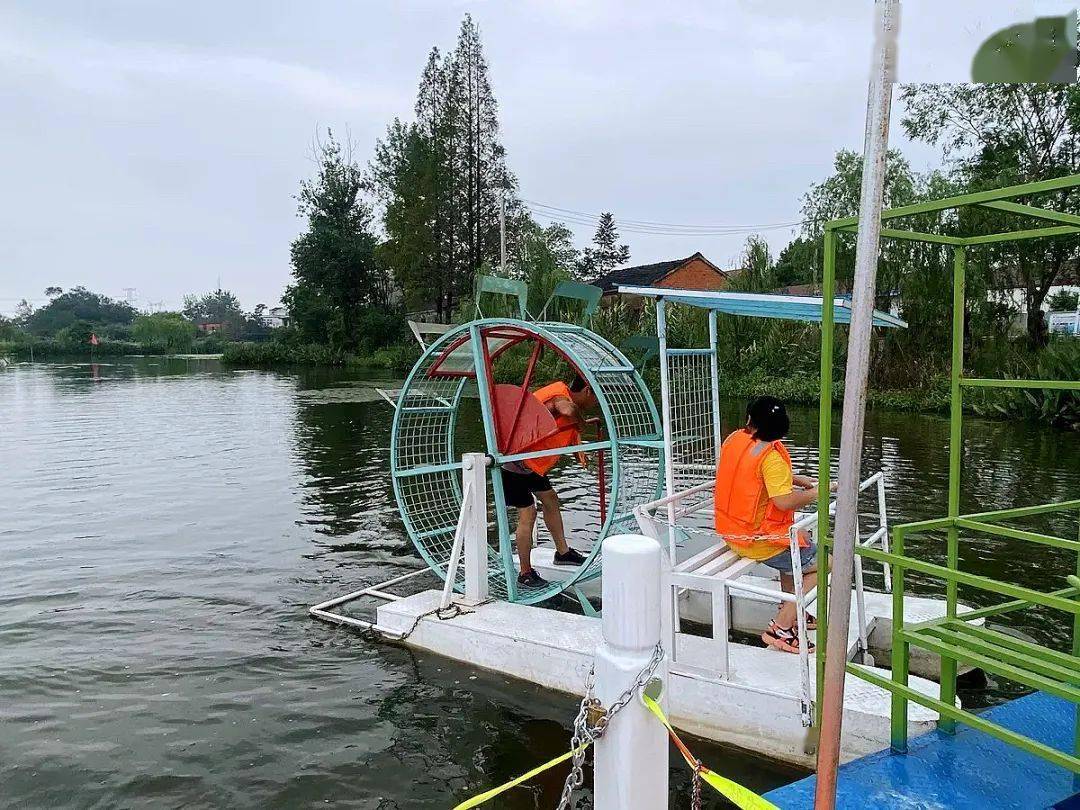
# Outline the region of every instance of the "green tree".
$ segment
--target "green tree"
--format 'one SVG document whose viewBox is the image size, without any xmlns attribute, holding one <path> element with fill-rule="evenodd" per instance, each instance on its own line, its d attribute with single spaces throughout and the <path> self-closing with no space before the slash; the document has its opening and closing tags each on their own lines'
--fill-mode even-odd
<svg viewBox="0 0 1080 810">
<path fill-rule="evenodd" d="M 387 263 L 410 308 L 433 308 L 441 319 L 447 319 L 457 310 L 460 300 L 470 297 L 476 272 L 484 265 L 498 266 L 500 257 L 499 208 L 505 203 L 508 224 L 516 221 L 520 210 L 515 179 L 506 166 L 505 151 L 500 142 L 497 103 L 492 90 L 478 29 L 470 16 L 465 15 L 454 52 L 444 55 L 436 48 L 431 51 L 421 77 L 415 108 L 416 123 L 393 122 L 377 147 L 370 171 L 371 182 L 383 208 L 383 224 L 388 238 L 378 255 Z M 508 227 L 508 253 L 518 250 L 519 233 Z"/>
<path fill-rule="evenodd" d="M 332 328 L 338 321 L 334 308 L 329 300 L 309 284 L 295 283 L 287 287 L 282 297 L 283 304 L 288 308 L 290 319 L 288 330 L 285 334 L 297 338 L 302 342 L 324 345 L 330 345 Z"/>
<path fill-rule="evenodd" d="M 1078 301 L 1080 301 L 1080 293 L 1064 290 L 1060 290 L 1048 298 L 1048 306 L 1051 311 L 1075 311 L 1078 307 Z"/>
<path fill-rule="evenodd" d="M 34 312 L 33 306 L 23 297 L 15 308 L 14 321 L 19 325 L 25 327 L 29 322 Z"/>
<path fill-rule="evenodd" d="M 75 353 L 89 350 L 91 346 L 90 340 L 92 335 L 96 335 L 100 339 L 101 335 L 97 334 L 98 330 L 97 326 L 88 320 L 76 319 L 55 332 L 53 336 L 56 344 L 60 346 L 63 350 Z"/>
<path fill-rule="evenodd" d="M 470 15 L 466 14 L 461 25 L 457 44 L 448 71 L 452 101 L 448 108 L 454 117 L 456 156 L 461 175 L 454 196 L 464 222 L 464 284 L 457 283 L 457 290 L 471 290 L 473 274 L 485 261 L 494 266 L 498 265 L 500 252 L 499 211 L 504 195 L 512 210 L 516 202 L 512 193 L 516 186 L 516 180 L 506 167 L 504 148 L 499 139 L 498 106 L 491 86 L 479 31 Z"/>
<path fill-rule="evenodd" d="M 750 292 L 760 292 L 768 290 L 776 286 L 774 261 L 768 243 L 761 237 L 755 234 L 747 238 L 739 264 L 739 272 L 733 275 L 729 283 L 733 289 Z"/>
<path fill-rule="evenodd" d="M 940 146 L 967 192 L 1064 176 L 1080 172 L 1080 89 L 1076 85 L 1024 84 L 929 85 L 909 85 L 901 91 L 905 106 L 903 125 L 909 137 Z M 1075 262 L 1080 242 L 1077 237 L 1004 243 L 981 252 L 990 266 L 990 287 L 1023 290 L 1029 337 L 1035 346 L 1045 345 L 1049 335 L 1041 308 L 1048 294 L 1069 264 Z M 1033 227 L 1033 219 L 984 209 L 971 209 L 962 213 L 966 232 L 994 232 Z M 1080 213 L 1080 195 L 1074 190 L 1065 190 L 1047 197 L 1050 208 L 1071 213 Z"/>
<path fill-rule="evenodd" d="M 192 295 L 184 296 L 182 314 L 196 325 L 209 324 L 220 324 L 222 329 L 227 336 L 234 339 L 242 337 L 247 332 L 247 318 L 240 305 L 239 299 L 229 291 L 220 289 L 200 296 Z"/>
<path fill-rule="evenodd" d="M 188 351 L 197 331 L 196 327 L 184 314 L 176 312 L 161 312 L 148 315 L 141 315 L 136 318 L 132 326 L 132 338 L 145 347 L 156 351 L 179 352 Z"/>
<path fill-rule="evenodd" d="M 447 223 L 439 202 L 446 191 L 439 186 L 439 165 L 434 142 L 418 125 L 409 125 L 395 119 L 388 131 L 386 138 L 378 143 L 371 171 L 375 187 L 384 206 L 383 223 L 387 238 L 378 248 L 379 256 L 390 270 L 397 285 L 403 291 L 405 304 L 412 309 L 424 309 L 433 306 L 440 320 L 447 315 L 446 305 L 452 298 L 445 259 L 450 255 L 441 235 L 447 233 Z"/>
<path fill-rule="evenodd" d="M 619 236 L 613 215 L 609 212 L 603 212 L 600 217 L 592 241 L 592 246 L 585 248 L 576 269 L 576 276 L 583 280 L 593 280 L 606 274 L 629 261 L 630 253 L 628 245 L 618 244 Z"/>
<path fill-rule="evenodd" d="M 820 279 L 821 257 L 821 246 L 818 240 L 797 237 L 780 252 L 773 269 L 775 287 L 784 287 L 803 284 L 817 284 Z"/>
<path fill-rule="evenodd" d="M 376 240 L 370 229 L 372 213 L 363 196 L 367 186 L 363 171 L 353 158 L 351 146 L 340 144 L 330 131 L 327 140 L 317 146 L 318 169 L 315 177 L 302 182 L 298 198 L 298 212 L 307 222 L 307 229 L 291 244 L 291 263 L 295 282 L 285 295 L 290 308 L 298 301 L 319 301 L 330 318 L 320 329 L 321 334 L 306 337 L 326 339 L 336 348 L 349 350 L 356 347 L 361 338 L 356 329 L 365 308 L 386 306 L 389 292 L 386 277 L 375 256 Z"/>
<path fill-rule="evenodd" d="M 102 330 L 130 325 L 137 313 L 130 305 L 90 291 L 78 285 L 65 293 L 56 296 L 46 305 L 32 312 L 24 311 L 22 316 L 26 329 L 33 334 L 41 336 L 52 336 L 69 327 L 87 324 L 93 329 Z"/>
<path fill-rule="evenodd" d="M 515 230 L 519 236 L 519 253 L 512 262 L 512 275 L 525 281 L 529 286 L 529 311 L 538 315 L 558 283 L 572 278 L 572 270 L 577 264 L 579 253 L 573 245 L 571 231 L 561 223 L 554 223 L 542 228 L 526 214 L 522 214 L 521 221 L 515 223 Z M 549 313 L 549 317 L 556 319 L 557 313 Z"/>
<path fill-rule="evenodd" d="M 7 341 L 13 341 L 20 337 L 21 331 L 15 321 L 4 316 L 0 315 L 0 340 Z"/>
</svg>

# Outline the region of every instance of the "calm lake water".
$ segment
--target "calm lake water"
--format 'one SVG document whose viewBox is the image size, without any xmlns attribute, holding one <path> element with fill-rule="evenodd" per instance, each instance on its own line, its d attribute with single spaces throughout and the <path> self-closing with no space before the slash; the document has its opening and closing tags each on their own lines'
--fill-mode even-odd
<svg viewBox="0 0 1080 810">
<path fill-rule="evenodd" d="M 328 803 L 357 808 L 446 808 L 566 750 L 575 700 L 315 622 L 305 614 L 311 603 L 418 568 L 418 559 L 400 524 L 387 473 L 391 409 L 368 386 L 382 382 L 345 374 L 294 374 L 224 370 L 214 362 L 131 358 L 108 365 L 20 365 L 0 373 L 0 717 L 0 807 L 290 807 Z M 969 424 L 963 510 L 973 511 L 1080 496 L 1080 437 L 1025 424 L 974 421 Z M 939 516 L 945 511 L 947 421 L 937 417 L 873 413 L 867 418 L 866 469 L 885 467 L 893 522 Z M 1076 563 L 1067 554 L 994 541 L 966 543 L 961 556 L 964 568 L 1047 589 L 1061 586 Z M 788 768 L 700 742 L 694 746 L 713 769 L 762 791 L 800 775 Z M 554 807 L 564 770 L 511 793 L 500 808 Z M 1065 645 L 1068 632 L 1058 616 L 1026 613 L 1010 625 L 1041 640 Z M 793 453 L 798 465 L 816 447 L 816 414 L 794 412 Z M 994 683 L 966 697 L 979 704 L 1012 694 L 1009 684 Z M 1029 523 L 1059 533 L 1076 532 L 1074 516 Z M 585 486 L 566 490 L 570 510 L 584 507 L 591 495 Z M 926 539 L 920 551 L 928 559 L 944 558 L 938 543 Z M 673 762 L 673 787 L 687 789 L 686 771 Z M 727 424 L 738 418 L 741 403 L 725 404 Z"/>
</svg>

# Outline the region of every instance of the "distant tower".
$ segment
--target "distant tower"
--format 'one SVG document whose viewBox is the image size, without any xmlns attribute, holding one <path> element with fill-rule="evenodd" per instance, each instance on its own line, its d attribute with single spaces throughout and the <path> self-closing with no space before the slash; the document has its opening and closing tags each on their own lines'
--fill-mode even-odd
<svg viewBox="0 0 1080 810">
<path fill-rule="evenodd" d="M 122 288 L 124 292 L 126 297 L 126 301 L 129 305 L 134 307 L 136 302 L 137 294 L 137 288 L 127 287 L 129 288 Z"/>
</svg>

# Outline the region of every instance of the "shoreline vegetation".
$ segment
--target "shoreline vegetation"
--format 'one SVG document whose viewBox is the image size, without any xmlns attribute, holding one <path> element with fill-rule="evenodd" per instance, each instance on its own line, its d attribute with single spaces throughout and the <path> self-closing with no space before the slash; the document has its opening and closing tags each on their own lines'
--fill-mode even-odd
<svg viewBox="0 0 1080 810">
<path fill-rule="evenodd" d="M 179 312 L 147 312 L 83 288 L 46 287 L 49 303 L 36 309 L 23 300 L 12 318 L 0 318 L 0 355 L 47 358 L 51 352 L 86 356 L 92 342 L 96 355 L 221 353 L 222 364 L 238 367 L 330 366 L 372 368 L 404 376 L 420 355 L 405 319 L 461 324 L 473 319 L 476 276 L 500 274 L 528 284 L 527 312 L 539 313 L 561 281 L 593 282 L 632 259 L 612 212 L 580 213 L 523 199 L 500 136 L 499 113 L 478 28 L 466 14 L 453 49 L 433 48 L 420 71 L 413 115 L 389 122 L 384 136 L 368 148 L 328 132 L 312 145 L 314 169 L 295 196 L 303 230 L 287 247 L 292 276 L 277 308 L 259 304 L 247 312 L 227 289 L 186 297 Z M 887 154 L 884 205 L 892 208 L 1010 185 L 1080 174 L 1080 86 L 1053 84 L 920 85 L 901 85 L 902 126 L 908 138 L 941 148 L 943 167 L 919 173 L 897 149 Z M 972 377 L 1053 380 L 1080 380 L 1080 338 L 1050 333 L 1044 312 L 1076 310 L 1080 278 L 1080 235 L 989 244 L 968 255 L 963 373 Z M 937 413 L 947 409 L 952 317 L 952 254 L 941 245 L 885 239 L 879 256 L 876 307 L 900 315 L 909 328 L 874 330 L 868 401 L 871 407 Z M 725 234 L 746 234 L 739 256 L 724 261 L 726 290 L 758 293 L 821 290 L 825 223 L 858 211 L 862 178 L 861 154 L 840 148 L 827 175 L 790 206 L 800 213 L 778 255 L 765 237 L 749 228 L 724 227 Z M 814 325 L 720 315 L 717 344 L 723 393 L 736 397 L 770 393 L 797 404 L 817 402 L 820 329 Z M 986 416 L 1036 420 L 1057 428 L 1080 430 L 1080 394 L 1069 390 L 965 390 L 965 408 Z M 908 215 L 905 228 L 944 235 L 1016 232 L 1029 220 L 1007 210 L 980 208 L 945 217 L 935 212 Z M 589 325 L 617 347 L 636 335 L 656 335 L 654 308 L 605 301 Z M 705 314 L 675 308 L 667 320 L 671 347 L 709 345 Z M 856 247 L 852 234 L 837 235 L 835 272 L 840 293 L 851 289 Z M 717 243 L 703 231 L 678 231 L 688 256 Z M 1080 216 L 1080 189 L 1056 192 L 1053 210 Z M 845 372 L 845 329 L 839 326 L 833 374 Z M 486 317 L 518 316 L 517 310 L 484 301 Z M 580 245 L 568 224 L 596 228 L 588 244 Z M 628 218 L 623 229 L 630 234 L 656 232 Z M 645 376 L 654 391 L 658 388 L 654 364 Z M 576 320 L 574 313 L 556 313 L 553 318 Z"/>
<path fill-rule="evenodd" d="M 277 341 L 213 343 L 183 351 L 125 341 L 102 340 L 94 349 L 94 359 L 147 356 L 177 359 L 216 359 L 224 366 L 245 369 L 279 370 L 321 368 L 375 370 L 405 377 L 422 352 L 416 344 L 400 343 L 363 354 L 337 351 L 323 345 L 292 345 Z M 1056 427 L 1080 429 L 1080 423 L 1067 420 L 1072 394 L 1064 391 L 1032 392 L 984 389 L 967 392 L 964 402 L 965 413 L 995 419 L 1017 418 L 1047 422 Z M 741 372 L 721 364 L 719 392 L 722 397 L 742 399 L 768 394 L 797 405 L 818 406 L 820 389 L 817 372 L 772 373 L 757 369 Z M 950 408 L 949 381 L 943 374 L 918 387 L 895 389 L 872 387 L 867 391 L 867 405 L 871 410 L 946 415 Z M 91 360 L 87 346 L 73 347 L 63 342 L 41 339 L 30 341 L 0 341 L 0 357 L 29 362 L 31 345 L 35 362 Z M 654 358 L 642 374 L 653 395 L 659 397 L 659 372 Z M 836 407 L 842 403 L 844 388 L 842 362 L 833 383 L 833 402 Z M 542 360 L 538 375 L 556 377 L 562 370 L 553 363 Z M 518 370 L 512 367 L 500 371 L 501 382 L 514 382 Z"/>
</svg>

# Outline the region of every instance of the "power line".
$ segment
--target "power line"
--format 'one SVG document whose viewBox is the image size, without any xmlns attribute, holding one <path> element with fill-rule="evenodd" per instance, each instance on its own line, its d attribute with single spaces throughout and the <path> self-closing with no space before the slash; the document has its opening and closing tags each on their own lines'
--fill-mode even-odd
<svg viewBox="0 0 1080 810">
<path fill-rule="evenodd" d="M 779 223 L 767 223 L 755 225 L 723 225 L 685 224 L 623 218 L 617 218 L 617 224 L 621 230 L 634 233 L 668 235 L 723 236 L 759 231 L 784 229 L 802 225 L 803 221 L 795 221 Z M 600 215 L 552 205 L 533 200 L 523 199 L 524 206 L 535 215 L 551 221 L 563 221 L 580 225 L 594 225 L 599 221 Z"/>
<path fill-rule="evenodd" d="M 646 235 L 677 236 L 717 237 L 789 229 L 797 226 L 801 223 L 721 230 L 706 231 L 702 230 L 685 230 L 646 228 L 624 225 L 621 220 L 616 220 L 620 232 Z M 598 219 L 576 218 L 572 216 L 557 214 L 536 210 L 529 210 L 534 216 L 548 222 L 594 227 L 597 225 Z"/>
</svg>

